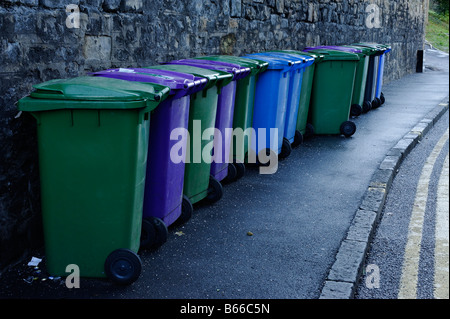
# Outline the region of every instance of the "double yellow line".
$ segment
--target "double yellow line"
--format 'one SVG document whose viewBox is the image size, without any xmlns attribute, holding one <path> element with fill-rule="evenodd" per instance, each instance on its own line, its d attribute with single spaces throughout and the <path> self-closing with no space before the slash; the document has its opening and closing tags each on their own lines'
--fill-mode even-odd
<svg viewBox="0 0 450 319">
<path fill-rule="evenodd" d="M 429 183 L 435 162 L 449 138 L 449 132 L 448 128 L 436 145 L 424 164 L 418 184 L 410 221 L 408 233 L 408 240 L 405 249 L 402 272 L 398 296 L 399 299 L 417 299 L 417 290 L 419 265 L 423 225 L 428 195 Z M 449 206 L 448 180 L 449 176 L 449 159 L 447 154 L 439 182 L 437 198 L 435 234 L 435 262 L 434 285 L 434 298 L 449 298 Z"/>
</svg>

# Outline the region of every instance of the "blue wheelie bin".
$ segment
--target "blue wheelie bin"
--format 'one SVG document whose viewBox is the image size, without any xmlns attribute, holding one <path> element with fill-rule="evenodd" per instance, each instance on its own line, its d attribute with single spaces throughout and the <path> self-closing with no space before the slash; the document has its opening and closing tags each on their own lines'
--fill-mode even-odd
<svg viewBox="0 0 450 319">
<path fill-rule="evenodd" d="M 288 100 L 285 123 L 284 138 L 288 140 L 291 146 L 294 144 L 296 132 L 296 127 L 299 109 L 299 105 L 301 94 L 303 76 L 305 69 L 314 63 L 314 58 L 306 56 L 279 52 L 266 52 L 272 56 L 285 58 L 289 60 L 293 60 L 294 64 L 291 73 L 289 87 Z"/>
<path fill-rule="evenodd" d="M 265 72 L 261 74 L 256 84 L 253 120 L 253 128 L 255 131 L 255 138 L 252 140 L 250 150 L 254 151 L 259 158 L 264 151 L 263 157 L 270 151 L 281 157 L 290 154 L 291 150 L 291 145 L 288 140 L 284 140 L 284 132 L 291 71 L 294 65 L 293 61 L 284 58 L 256 53 L 247 55 L 242 57 L 268 62 L 269 66 Z M 249 154 L 247 160 L 252 162 L 251 154 Z"/>
</svg>

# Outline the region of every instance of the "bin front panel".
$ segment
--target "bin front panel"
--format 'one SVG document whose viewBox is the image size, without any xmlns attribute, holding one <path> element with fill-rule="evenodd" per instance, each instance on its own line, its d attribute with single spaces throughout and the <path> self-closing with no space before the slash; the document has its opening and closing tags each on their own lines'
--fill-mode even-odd
<svg viewBox="0 0 450 319">
<path fill-rule="evenodd" d="M 206 129 L 214 130 L 215 126 L 218 98 L 218 90 L 215 86 L 207 90 L 206 94 L 203 92 L 199 92 L 191 96 L 188 129 L 190 135 L 189 156 L 186 160 L 185 171 L 185 178 L 183 191 L 193 204 L 207 197 L 212 157 L 211 152 L 213 146 L 214 140 L 213 136 L 207 136 L 203 139 L 203 134 Z M 200 126 L 194 126 L 195 123 L 202 125 Z"/>
<path fill-rule="evenodd" d="M 296 126 L 296 130 L 300 132 L 303 135 L 305 135 L 311 97 L 311 93 L 312 89 L 315 70 L 316 65 L 312 63 L 312 65 L 306 68 L 303 74 L 302 84 L 301 89 L 301 94 L 299 104 L 299 108 L 297 118 Z"/>
<path fill-rule="evenodd" d="M 47 263 L 49 274 L 66 276 L 65 269 L 68 264 L 77 264 L 80 268 L 80 275 L 86 277 L 104 277 L 104 260 L 114 249 L 127 248 L 136 252 L 139 248 L 148 142 L 149 119 L 139 122 L 139 110 L 57 110 L 39 113 L 38 134 L 42 200 L 42 209 Z"/>
<path fill-rule="evenodd" d="M 255 131 L 255 137 L 251 143 L 251 147 L 258 155 L 260 151 L 270 148 L 277 154 L 280 154 L 282 145 L 284 128 L 285 124 L 288 93 L 289 87 L 290 73 L 283 70 L 271 69 L 269 69 L 260 75 L 257 83 L 255 95 L 255 102 L 253 118 L 253 127 Z M 265 130 L 266 135 L 265 139 L 257 132 L 260 128 Z M 276 129 L 278 138 L 270 134 L 270 129 Z"/>
<path fill-rule="evenodd" d="M 234 138 L 232 150 L 236 160 L 242 163 L 245 161 L 245 156 L 248 152 L 251 138 L 251 130 L 253 122 L 253 117 L 255 96 L 256 84 L 258 75 L 252 75 L 238 81 L 236 90 L 235 105 L 235 109 L 233 117 L 233 129 L 242 129 L 243 132 L 247 132 L 246 136 L 244 135 L 242 140 Z"/>
<path fill-rule="evenodd" d="M 172 149 L 180 150 L 176 154 L 181 156 L 183 151 L 187 146 L 187 136 L 174 136 L 178 139 L 171 139 L 171 132 L 178 129 L 180 134 L 186 131 L 188 126 L 190 100 L 190 96 L 188 95 L 181 98 L 175 99 L 169 99 L 160 104 L 155 112 L 152 113 L 151 119 L 150 134 L 144 203 L 143 217 L 156 217 L 161 218 L 168 227 L 175 222 L 181 214 L 181 209 L 185 168 L 184 159 L 178 162 L 178 158 L 171 158 L 171 153 Z"/>
<path fill-rule="evenodd" d="M 324 60 L 316 66 L 311 99 L 310 112 L 310 120 L 316 134 L 340 134 L 340 127 L 341 123 L 348 120 L 350 112 L 350 108 L 354 82 L 357 61 L 336 61 Z"/>
<path fill-rule="evenodd" d="M 216 116 L 215 127 L 219 130 L 220 135 L 214 138 L 214 156 L 211 165 L 211 174 L 219 181 L 223 180 L 228 174 L 228 165 L 230 154 L 230 143 L 232 135 L 233 122 L 233 118 L 235 106 L 235 101 L 237 81 L 232 81 L 232 82 L 223 88 L 222 88 L 221 93 L 218 97 L 217 112 Z"/>
</svg>

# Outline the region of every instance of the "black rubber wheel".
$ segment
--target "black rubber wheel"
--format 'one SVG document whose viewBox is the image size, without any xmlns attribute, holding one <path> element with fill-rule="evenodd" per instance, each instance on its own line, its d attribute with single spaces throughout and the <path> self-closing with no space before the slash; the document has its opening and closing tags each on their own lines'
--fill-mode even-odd
<svg viewBox="0 0 450 319">
<path fill-rule="evenodd" d="M 340 129 L 341 135 L 342 133 L 345 137 L 349 137 L 353 135 L 356 131 L 356 124 L 350 121 L 346 121 L 341 124 Z"/>
<path fill-rule="evenodd" d="M 181 214 L 177 220 L 176 221 L 177 225 L 183 224 L 187 222 L 192 216 L 193 212 L 193 206 L 191 202 L 187 196 L 185 195 L 183 195 L 182 204 Z"/>
<path fill-rule="evenodd" d="M 306 127 L 305 132 L 304 138 L 309 138 L 313 137 L 315 133 L 314 131 L 314 127 L 311 123 L 307 123 Z"/>
<path fill-rule="evenodd" d="M 227 184 L 232 182 L 236 180 L 237 174 L 237 170 L 236 166 L 232 163 L 229 163 L 228 166 L 228 171 L 227 176 L 221 181 L 226 184 Z"/>
<path fill-rule="evenodd" d="M 123 285 L 127 285 L 132 283 L 137 280 L 141 273 L 142 267 L 142 263 L 140 257 L 134 252 L 128 249 L 117 249 L 112 252 L 107 258 L 104 265 L 105 273 L 108 278 L 115 283 Z"/>
<path fill-rule="evenodd" d="M 142 225 L 140 243 L 140 249 L 155 249 L 159 247 L 164 244 L 167 240 L 168 236 L 168 229 L 164 222 L 160 218 L 154 217 L 151 217 L 142 219 Z"/>
<path fill-rule="evenodd" d="M 383 105 L 385 102 L 385 97 L 382 91 L 380 95 L 381 104 Z"/>
<path fill-rule="evenodd" d="M 212 176 L 210 176 L 208 191 L 207 197 L 205 198 L 207 202 L 212 203 L 216 202 L 222 198 L 223 194 L 223 189 L 222 185 L 217 179 Z"/>
<path fill-rule="evenodd" d="M 352 104 L 351 106 L 351 110 L 350 115 L 354 117 L 357 117 L 361 115 L 363 110 L 362 108 L 363 107 L 358 104 Z"/>
<path fill-rule="evenodd" d="M 376 97 L 375 99 L 377 102 L 378 107 L 382 106 L 383 103 L 382 102 L 380 98 Z"/>
<path fill-rule="evenodd" d="M 372 108 L 372 103 L 369 101 L 364 101 L 363 103 L 362 112 L 365 113 L 369 112 Z"/>
<path fill-rule="evenodd" d="M 375 98 L 372 102 L 372 109 L 375 109 L 379 107 L 380 106 L 379 102 L 380 104 L 380 100 L 377 98 Z"/>
<path fill-rule="evenodd" d="M 291 144 L 287 138 L 283 138 L 283 140 L 281 152 L 279 155 L 279 158 L 283 159 L 288 157 L 291 154 L 292 150 Z"/>
<path fill-rule="evenodd" d="M 233 163 L 236 168 L 237 172 L 236 177 L 236 181 L 244 176 L 246 171 L 245 164 L 240 162 L 235 161 L 234 163 Z"/>
<path fill-rule="evenodd" d="M 296 130 L 295 133 L 294 141 L 291 146 L 293 147 L 297 147 L 303 143 L 303 135 L 300 131 Z"/>
</svg>

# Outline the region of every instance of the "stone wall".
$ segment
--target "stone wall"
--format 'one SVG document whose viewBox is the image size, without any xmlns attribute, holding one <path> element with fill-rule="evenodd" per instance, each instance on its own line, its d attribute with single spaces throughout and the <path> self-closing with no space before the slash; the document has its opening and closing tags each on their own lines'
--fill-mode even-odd
<svg viewBox="0 0 450 319">
<path fill-rule="evenodd" d="M 228 54 L 237 55 L 274 49 L 301 49 L 310 45 L 345 44 L 362 41 L 373 41 L 391 44 L 393 49 L 387 59 L 385 80 L 390 81 L 415 71 L 417 50 L 423 48 L 424 36 L 424 12 L 427 8 L 427 0 L 377 0 L 371 1 L 349 0 L 153 0 L 0 0 L 0 253 L 0 269 L 26 255 L 30 249 L 42 245 L 42 233 L 40 219 L 39 184 L 35 123 L 31 117 L 17 112 L 15 102 L 30 92 L 33 84 L 57 78 L 75 77 L 93 71 L 113 67 L 134 67 L 150 65 L 170 60 L 208 54 Z M 70 11 L 69 3 L 74 5 L 75 11 Z"/>
</svg>

